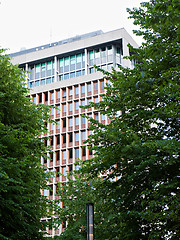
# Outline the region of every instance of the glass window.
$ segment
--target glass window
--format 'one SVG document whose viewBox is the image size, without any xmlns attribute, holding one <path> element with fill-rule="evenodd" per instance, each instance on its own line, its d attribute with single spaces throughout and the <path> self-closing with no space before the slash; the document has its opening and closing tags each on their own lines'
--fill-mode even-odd
<svg viewBox="0 0 180 240">
<path fill-rule="evenodd" d="M 75 94 L 78 95 L 79 93 L 79 89 L 78 85 L 75 89 Z"/>
<path fill-rule="evenodd" d="M 33 102 L 36 103 L 36 96 L 33 97 Z"/>
<path fill-rule="evenodd" d="M 51 115 L 54 115 L 54 108 L 51 108 Z"/>
<path fill-rule="evenodd" d="M 95 103 L 98 103 L 98 97 L 95 97 L 94 100 Z"/>
<path fill-rule="evenodd" d="M 40 64 L 36 64 L 38 65 L 35 65 L 35 73 L 39 73 L 40 71 Z"/>
<path fill-rule="evenodd" d="M 82 85 L 82 93 L 85 93 L 85 85 Z"/>
<path fill-rule="evenodd" d="M 76 57 L 76 63 L 81 63 L 81 54 L 77 54 Z"/>
<path fill-rule="evenodd" d="M 94 85 L 94 89 L 97 90 L 98 90 L 98 82 L 95 82 Z"/>
<path fill-rule="evenodd" d="M 88 84 L 88 92 L 91 92 L 91 84 L 92 83 Z"/>
<path fill-rule="evenodd" d="M 60 120 L 58 120 L 57 123 L 56 127 L 57 125 L 57 129 L 60 129 Z"/>
<path fill-rule="evenodd" d="M 57 108 L 57 114 L 60 114 L 60 106 L 57 106 L 58 110 Z"/>
<path fill-rule="evenodd" d="M 35 81 L 35 87 L 40 85 L 40 81 L 38 80 L 39 81 Z"/>
<path fill-rule="evenodd" d="M 69 90 L 69 96 L 72 96 L 73 95 L 73 91 L 71 87 Z"/>
<path fill-rule="evenodd" d="M 108 55 L 112 55 L 112 46 L 108 46 L 107 48 L 108 52 Z"/>
<path fill-rule="evenodd" d="M 104 81 L 101 81 L 101 89 L 104 89 Z"/>
<path fill-rule="evenodd" d="M 74 110 L 72 108 L 72 103 L 69 103 L 69 111 L 70 111 Z"/>
<path fill-rule="evenodd" d="M 44 189 L 44 194 L 42 195 L 46 196 L 50 195 L 48 193 L 50 192 L 46 189 Z"/>
<path fill-rule="evenodd" d="M 77 77 L 81 76 L 81 71 L 76 71 L 76 77 Z"/>
<path fill-rule="evenodd" d="M 104 47 L 102 48 L 101 49 L 101 55 L 102 59 L 104 57 L 106 57 L 106 48 Z"/>
<path fill-rule="evenodd" d="M 89 72 L 90 74 L 94 73 L 94 68 L 92 67 L 93 68 L 89 68 Z"/>
<path fill-rule="evenodd" d="M 41 85 L 45 85 L 45 79 L 41 79 Z"/>
<path fill-rule="evenodd" d="M 71 56 L 70 59 L 70 63 L 71 65 L 75 64 L 75 56 Z"/>
<path fill-rule="evenodd" d="M 67 112 L 66 111 L 66 104 L 64 104 L 63 107 L 63 113 Z"/>
<path fill-rule="evenodd" d="M 79 125 L 79 117 L 76 117 L 75 120 L 75 124 L 78 125 Z"/>
<path fill-rule="evenodd" d="M 75 109 L 78 110 L 79 108 L 79 102 L 75 102 Z"/>
<path fill-rule="evenodd" d="M 69 126 L 72 127 L 73 125 L 73 119 L 71 118 L 69 118 Z"/>
<path fill-rule="evenodd" d="M 63 67 L 63 58 L 61 59 L 59 59 L 59 67 Z"/>
<path fill-rule="evenodd" d="M 84 131 L 82 131 L 82 139 L 83 141 L 86 140 L 86 132 Z"/>
<path fill-rule="evenodd" d="M 54 100 L 54 92 L 52 92 L 51 95 L 51 100 Z"/>
<path fill-rule="evenodd" d="M 63 151 L 63 160 L 67 159 L 66 158 L 66 151 Z"/>
<path fill-rule="evenodd" d="M 82 70 L 82 75 L 85 75 L 85 69 Z"/>
<path fill-rule="evenodd" d="M 96 51 L 95 49 L 95 58 L 100 58 L 100 52 L 98 48 Z"/>
<path fill-rule="evenodd" d="M 42 72 L 45 71 L 45 63 L 42 63 L 41 66 L 41 70 Z"/>
<path fill-rule="evenodd" d="M 59 81 L 62 81 L 63 79 L 63 75 L 59 75 Z"/>
<path fill-rule="evenodd" d="M 46 84 L 52 83 L 51 82 L 51 78 L 47 78 L 46 80 Z"/>
<path fill-rule="evenodd" d="M 89 53 L 89 58 L 90 60 L 94 59 L 94 53 L 95 52 L 91 51 Z"/>
<path fill-rule="evenodd" d="M 51 123 L 51 130 L 54 130 L 54 125 L 55 124 Z"/>
<path fill-rule="evenodd" d="M 69 57 L 65 57 L 67 58 L 64 58 L 64 65 L 67 66 L 69 65 Z"/>
<path fill-rule="evenodd" d="M 70 78 L 76 77 L 75 76 L 75 72 L 71 72 L 70 74 Z"/>
<path fill-rule="evenodd" d="M 82 124 L 85 124 L 86 120 L 86 118 L 84 117 L 82 117 Z"/>
<path fill-rule="evenodd" d="M 85 100 L 82 100 L 81 102 L 81 106 L 85 106 Z"/>
<path fill-rule="evenodd" d="M 105 116 L 106 115 L 102 114 L 102 120 L 105 120 Z"/>
<path fill-rule="evenodd" d="M 66 97 L 66 89 L 63 89 L 63 97 Z"/>
<path fill-rule="evenodd" d="M 52 84 L 54 81 L 54 77 L 52 77 Z"/>
<path fill-rule="evenodd" d="M 67 175 L 66 171 L 66 167 L 62 167 L 62 173 L 65 177 Z M 63 159 L 65 160 L 64 157 Z"/>
<path fill-rule="evenodd" d="M 76 133 L 75 134 L 75 141 L 79 141 L 79 132 L 78 132 Z"/>
<path fill-rule="evenodd" d="M 82 56 L 82 61 L 85 62 L 85 53 L 83 53 Z"/>
<path fill-rule="evenodd" d="M 68 74 L 64 74 L 64 80 L 70 79 L 69 78 L 69 72 Z"/>
<path fill-rule="evenodd" d="M 51 70 L 52 66 L 51 65 L 51 61 L 50 61 L 48 62 L 47 63 L 47 70 Z"/>
<path fill-rule="evenodd" d="M 98 121 L 99 120 L 98 113 L 97 112 L 94 116 L 96 121 L 97 120 Z"/>
<path fill-rule="evenodd" d="M 57 97 L 59 100 L 60 96 L 60 91 L 57 91 Z"/>
<path fill-rule="evenodd" d="M 76 158 L 80 157 L 79 156 L 79 148 L 76 148 Z"/>
</svg>

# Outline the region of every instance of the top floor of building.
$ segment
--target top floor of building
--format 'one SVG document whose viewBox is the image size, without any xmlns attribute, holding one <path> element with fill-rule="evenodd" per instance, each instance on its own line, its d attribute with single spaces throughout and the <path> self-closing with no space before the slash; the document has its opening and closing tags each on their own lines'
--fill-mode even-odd
<svg viewBox="0 0 180 240">
<path fill-rule="evenodd" d="M 101 30 L 72 38 L 49 44 L 26 50 L 11 54 L 13 64 L 18 64 L 22 68 L 28 72 L 25 80 L 28 88 L 32 88 L 45 85 L 56 82 L 91 74 L 97 70 L 93 67 L 95 65 L 105 70 L 111 70 L 111 66 L 115 68 L 119 65 L 126 67 L 131 67 L 130 61 L 123 59 L 124 56 L 128 56 L 130 54 L 127 45 L 130 44 L 135 47 L 139 47 L 136 43 L 123 27 L 120 29 L 104 33 Z"/>
</svg>

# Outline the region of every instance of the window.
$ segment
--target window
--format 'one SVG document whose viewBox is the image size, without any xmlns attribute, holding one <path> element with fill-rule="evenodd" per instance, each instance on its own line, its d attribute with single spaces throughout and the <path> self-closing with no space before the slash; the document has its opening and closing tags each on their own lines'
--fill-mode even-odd
<svg viewBox="0 0 180 240">
<path fill-rule="evenodd" d="M 94 100 L 95 103 L 98 103 L 98 97 L 95 97 Z"/>
<path fill-rule="evenodd" d="M 60 91 L 57 91 L 57 99 L 61 98 L 60 97 Z"/>
<path fill-rule="evenodd" d="M 46 80 L 46 84 L 52 83 L 51 82 L 51 78 L 47 78 Z"/>
<path fill-rule="evenodd" d="M 56 136 L 56 142 L 58 146 L 60 143 L 60 136 L 58 136 L 60 135 Z"/>
<path fill-rule="evenodd" d="M 104 47 L 102 48 L 101 49 L 101 56 L 102 58 L 106 57 L 106 48 Z"/>
<path fill-rule="evenodd" d="M 82 156 L 86 156 L 86 148 L 84 146 L 82 149 Z"/>
<path fill-rule="evenodd" d="M 47 70 L 51 70 L 52 66 L 51 65 L 51 61 L 49 62 L 47 62 Z"/>
<path fill-rule="evenodd" d="M 78 110 L 79 108 L 79 102 L 77 100 L 75 103 L 75 109 Z"/>
<path fill-rule="evenodd" d="M 94 89 L 95 91 L 98 90 L 98 82 L 95 82 L 94 85 Z"/>
<path fill-rule="evenodd" d="M 46 189 L 44 189 L 44 194 L 42 195 L 47 196 L 48 196 L 49 191 Z"/>
<path fill-rule="evenodd" d="M 75 64 L 75 56 L 71 56 L 70 59 L 70 63 L 71 65 Z"/>
<path fill-rule="evenodd" d="M 71 118 L 69 118 L 69 127 L 72 127 L 73 125 L 73 119 Z"/>
<path fill-rule="evenodd" d="M 45 79 L 41 79 L 41 85 L 45 85 Z"/>
<path fill-rule="evenodd" d="M 66 143 L 66 135 L 65 134 L 62 136 L 63 140 L 63 144 Z"/>
<path fill-rule="evenodd" d="M 36 81 L 35 82 L 35 87 L 40 85 L 40 81 L 38 80 Z"/>
<path fill-rule="evenodd" d="M 89 83 L 88 86 L 88 92 L 91 92 L 91 83 Z"/>
<path fill-rule="evenodd" d="M 79 87 L 77 85 L 75 88 L 75 94 L 78 95 L 79 93 Z"/>
<path fill-rule="evenodd" d="M 100 52 L 98 48 L 96 51 L 95 49 L 95 58 L 100 58 Z"/>
<path fill-rule="evenodd" d="M 82 131 L 82 140 L 85 141 L 86 139 L 86 132 L 84 131 Z"/>
<path fill-rule="evenodd" d="M 36 96 L 33 97 L 33 102 L 36 103 Z"/>
<path fill-rule="evenodd" d="M 76 148 L 75 152 L 76 154 L 76 158 L 79 158 L 79 148 Z"/>
<path fill-rule="evenodd" d="M 73 142 L 73 134 L 71 132 L 69 135 L 69 142 Z"/>
<path fill-rule="evenodd" d="M 66 89 L 63 89 L 63 97 L 66 97 Z"/>
<path fill-rule="evenodd" d="M 64 104 L 63 107 L 63 113 L 66 113 L 66 104 Z"/>
<path fill-rule="evenodd" d="M 60 106 L 57 106 L 57 114 L 60 114 Z"/>
<path fill-rule="evenodd" d="M 55 130 L 54 129 L 54 125 L 55 124 L 51 123 L 51 131 Z"/>
<path fill-rule="evenodd" d="M 82 85 L 82 93 L 85 93 L 85 85 Z"/>
<path fill-rule="evenodd" d="M 58 128 L 56 129 L 60 129 L 60 120 L 58 120 L 57 123 L 56 127 Z"/>
<path fill-rule="evenodd" d="M 75 76 L 75 72 L 71 72 L 70 74 L 70 78 L 76 77 Z"/>
<path fill-rule="evenodd" d="M 99 120 L 98 115 L 98 113 L 96 113 L 94 114 L 95 120 L 99 121 L 97 120 Z"/>
<path fill-rule="evenodd" d="M 104 89 L 104 81 L 101 81 L 101 89 Z"/>
<path fill-rule="evenodd" d="M 79 125 L 79 117 L 76 117 L 75 120 L 75 125 Z"/>
<path fill-rule="evenodd" d="M 62 173 L 65 177 L 66 175 L 66 167 L 62 167 Z"/>
<path fill-rule="evenodd" d="M 105 116 L 106 115 L 102 114 L 102 120 L 105 120 Z"/>
<path fill-rule="evenodd" d="M 67 66 L 69 65 L 69 57 L 65 57 L 67 58 L 64 58 L 64 65 Z"/>
<path fill-rule="evenodd" d="M 63 59 L 59 59 L 59 67 L 62 68 L 63 66 Z"/>
<path fill-rule="evenodd" d="M 63 151 L 63 160 L 66 160 L 66 151 Z"/>
<path fill-rule="evenodd" d="M 64 119 L 62 120 L 63 124 L 63 128 L 67 127 L 66 126 L 66 119 Z"/>
<path fill-rule="evenodd" d="M 86 122 L 86 118 L 84 117 L 82 117 L 82 124 L 84 125 Z"/>
<path fill-rule="evenodd" d="M 77 54 L 76 57 L 76 63 L 81 63 L 81 54 Z"/>
<path fill-rule="evenodd" d="M 77 77 L 81 76 L 81 71 L 76 71 L 76 77 Z"/>
<path fill-rule="evenodd" d="M 71 148 L 69 151 L 69 158 L 73 158 L 73 150 Z"/>
<path fill-rule="evenodd" d="M 72 103 L 73 102 L 69 103 L 69 111 L 72 111 L 73 109 L 72 110 L 73 106 L 72 108 L 73 104 Z"/>
<path fill-rule="evenodd" d="M 38 65 L 35 65 L 35 73 L 39 73 L 40 71 L 40 64 L 36 64 Z"/>
<path fill-rule="evenodd" d="M 108 55 L 112 55 L 112 46 L 109 46 L 107 47 Z"/>
<path fill-rule="evenodd" d="M 90 60 L 94 59 L 94 53 L 95 52 L 91 51 L 89 53 L 89 58 Z"/>
<path fill-rule="evenodd" d="M 54 92 L 51 92 L 51 99 L 53 102 L 54 98 Z"/>
<path fill-rule="evenodd" d="M 51 115 L 54 115 L 54 108 L 51 108 Z"/>
<path fill-rule="evenodd" d="M 54 138 L 52 137 L 54 136 L 50 137 L 50 145 L 53 146 Z M 52 154 L 53 154 L 53 153 L 52 152 Z"/>
<path fill-rule="evenodd" d="M 73 95 L 73 91 L 71 87 L 69 90 L 69 96 L 72 96 Z"/>
<path fill-rule="evenodd" d="M 85 100 L 82 100 L 81 102 L 81 106 L 85 106 Z"/>
<path fill-rule="evenodd" d="M 79 132 L 75 133 L 75 140 L 78 141 L 79 141 Z"/>
<path fill-rule="evenodd" d="M 69 79 L 69 73 L 65 74 L 64 75 L 64 80 L 65 80 Z"/>
</svg>

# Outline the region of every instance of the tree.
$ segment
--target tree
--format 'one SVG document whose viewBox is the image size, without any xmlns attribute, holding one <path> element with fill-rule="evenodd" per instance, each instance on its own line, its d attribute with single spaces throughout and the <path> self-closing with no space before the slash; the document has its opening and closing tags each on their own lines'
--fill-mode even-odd
<svg viewBox="0 0 180 240">
<path fill-rule="evenodd" d="M 9 240 L 32 239 L 42 239 L 42 233 L 39 231 L 41 227 L 40 218 L 46 215 L 47 205 L 47 201 L 41 196 L 40 189 L 44 188 L 46 183 L 47 177 L 44 172 L 45 170 L 40 163 L 40 156 L 44 156 L 46 149 L 42 140 L 39 136 L 43 135 L 44 132 L 47 131 L 45 123 L 50 121 L 48 113 L 50 109 L 46 106 L 38 105 L 38 107 L 27 97 L 28 91 L 23 85 L 24 79 L 24 74 L 22 70 L 11 64 L 10 59 L 3 50 L 0 50 L 0 238 Z"/>
<path fill-rule="evenodd" d="M 91 119 L 93 134 L 88 140 L 88 144 L 92 145 L 96 153 L 93 159 L 85 161 L 80 173 L 86 175 L 86 184 L 90 183 L 92 178 L 96 179 L 103 174 L 107 174 L 103 184 L 95 184 L 94 196 L 93 200 L 96 206 L 95 213 L 99 213 L 98 205 L 99 195 L 104 201 L 104 210 L 95 227 L 101 230 L 102 236 L 97 235 L 95 239 L 140 239 L 179 239 L 180 235 L 179 226 L 180 226 L 179 163 L 180 141 L 179 142 L 180 117 L 179 98 L 180 100 L 179 68 L 180 61 L 179 56 L 179 31 L 180 15 L 179 2 L 175 0 L 151 0 L 142 4 L 139 9 L 128 10 L 136 25 L 140 25 L 140 30 L 134 32 L 138 35 L 142 35 L 145 41 L 139 49 L 133 49 L 130 45 L 130 51 L 136 53 L 129 58 L 136 63 L 134 69 L 122 68 L 118 71 L 114 70 L 110 73 L 103 71 L 105 77 L 110 83 L 107 87 L 107 91 L 103 101 L 97 104 L 90 103 L 103 114 L 107 114 L 111 120 L 110 124 L 106 126 Z M 75 225 L 75 220 L 73 224 L 69 224 L 66 231 L 70 231 Z M 67 220 L 70 221 L 69 215 L 73 209 L 66 211 Z M 72 202 L 71 205 L 78 206 L 78 198 Z M 76 178 L 77 186 L 80 182 Z"/>
</svg>

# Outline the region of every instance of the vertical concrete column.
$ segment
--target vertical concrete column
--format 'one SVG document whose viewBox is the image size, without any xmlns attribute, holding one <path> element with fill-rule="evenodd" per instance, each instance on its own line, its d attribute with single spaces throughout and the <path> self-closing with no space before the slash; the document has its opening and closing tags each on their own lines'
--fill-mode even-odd
<svg viewBox="0 0 180 240">
<path fill-rule="evenodd" d="M 87 49 L 85 49 L 85 75 L 87 75 L 88 71 L 88 56 Z"/>
<path fill-rule="evenodd" d="M 25 81 L 25 85 L 27 89 L 28 83 L 28 72 L 27 74 L 28 68 L 28 64 L 26 63 L 25 68 L 26 74 Z"/>
<path fill-rule="evenodd" d="M 54 63 L 55 69 L 54 70 L 55 78 L 55 82 L 57 82 L 57 57 L 55 55 L 54 59 Z"/>
<path fill-rule="evenodd" d="M 116 65 L 116 48 L 113 44 L 112 46 L 113 58 L 113 66 L 115 69 Z"/>
</svg>

